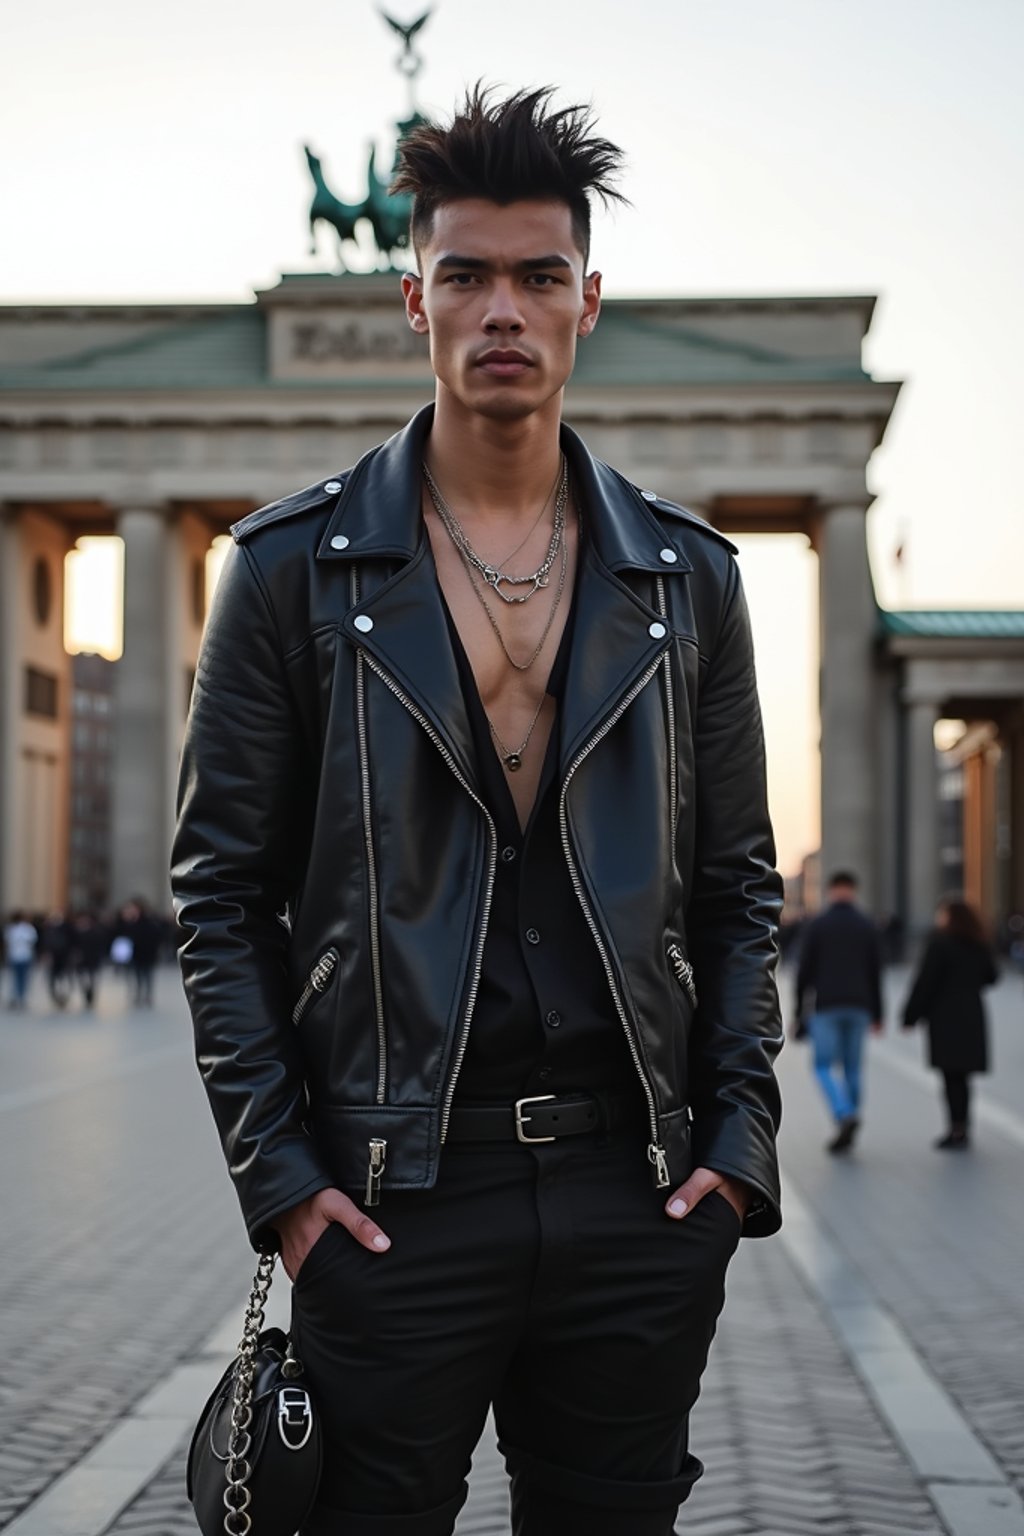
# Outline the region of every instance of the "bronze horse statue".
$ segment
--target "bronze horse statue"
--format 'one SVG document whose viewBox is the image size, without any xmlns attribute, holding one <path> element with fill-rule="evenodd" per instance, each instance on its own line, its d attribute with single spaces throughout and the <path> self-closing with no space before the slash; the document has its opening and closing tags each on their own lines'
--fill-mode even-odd
<svg viewBox="0 0 1024 1536">
<path fill-rule="evenodd" d="M 319 220 L 330 225 L 337 233 L 339 261 L 342 271 L 346 270 L 345 241 L 357 241 L 357 225 L 364 219 L 369 223 L 375 240 L 379 260 L 386 269 L 394 265 L 394 255 L 408 245 L 408 226 L 411 200 L 404 196 L 392 196 L 388 191 L 388 182 L 376 174 L 376 149 L 370 145 L 367 178 L 368 193 L 361 203 L 349 204 L 337 197 L 327 184 L 320 161 L 307 144 L 304 148 L 308 166 L 314 183 L 314 193 L 309 212 L 312 254 L 316 253 L 316 225 Z"/>
</svg>

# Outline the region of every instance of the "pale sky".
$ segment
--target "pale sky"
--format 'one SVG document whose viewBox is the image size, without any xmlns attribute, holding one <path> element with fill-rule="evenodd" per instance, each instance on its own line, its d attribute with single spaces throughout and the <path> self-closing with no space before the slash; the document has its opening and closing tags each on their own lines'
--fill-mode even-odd
<svg viewBox="0 0 1024 1536">
<path fill-rule="evenodd" d="M 627 149 L 629 208 L 595 220 L 594 258 L 610 295 L 878 293 L 880 300 L 865 357 L 876 377 L 907 380 L 886 440 L 868 471 L 877 499 L 868 523 L 876 585 L 883 605 L 1024 606 L 1024 493 L 1017 463 L 1024 350 L 1024 175 L 1024 3 L 1014 0 L 648 0 L 553 6 L 550 0 L 439 0 L 421 38 L 427 61 L 419 90 L 426 109 L 446 112 L 468 80 L 557 85 L 563 98 L 593 100 L 605 132 Z M 333 253 L 309 257 L 303 141 L 315 147 L 339 196 L 358 195 L 370 136 L 390 156 L 389 123 L 405 109 L 405 86 L 391 68 L 398 46 L 367 0 L 181 1 L 173 8 L 100 0 L 86 6 L 59 0 L 7 14 L 0 77 L 1 300 L 246 299 L 287 271 L 326 266 Z M 814 558 L 788 540 L 743 540 L 742 562 L 755 620 L 781 863 L 789 870 L 816 841 Z M 390 0 L 391 13 L 410 21 L 426 4 Z M 898 579 L 891 552 L 902 538 L 908 553 Z"/>
</svg>

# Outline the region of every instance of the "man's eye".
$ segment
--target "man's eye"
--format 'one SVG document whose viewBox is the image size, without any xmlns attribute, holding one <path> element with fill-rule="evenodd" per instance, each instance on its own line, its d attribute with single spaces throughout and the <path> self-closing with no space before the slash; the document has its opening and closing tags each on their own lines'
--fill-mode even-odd
<svg viewBox="0 0 1024 1536">
<path fill-rule="evenodd" d="M 535 273 L 530 275 L 529 281 L 538 286 L 550 286 L 556 284 L 558 280 L 552 274 L 546 273 Z"/>
<path fill-rule="evenodd" d="M 475 280 L 475 274 L 469 273 L 454 273 L 449 275 L 447 281 L 451 284 L 458 286 L 467 287 Z"/>
</svg>

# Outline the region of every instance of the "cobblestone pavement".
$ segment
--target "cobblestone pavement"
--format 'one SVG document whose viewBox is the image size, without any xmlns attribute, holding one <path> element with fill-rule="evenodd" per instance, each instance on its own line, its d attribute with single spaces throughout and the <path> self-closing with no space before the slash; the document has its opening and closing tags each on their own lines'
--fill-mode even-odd
<svg viewBox="0 0 1024 1536">
<path fill-rule="evenodd" d="M 168 971 L 152 1014 L 128 1013 L 112 991 L 98 1018 L 0 1015 L 0 1174 L 9 1238 L 0 1258 L 0 1528 L 107 1433 L 138 1399 L 192 1354 L 243 1291 L 251 1262 L 191 1056 L 183 1005 Z M 821 1149 L 828 1130 L 802 1046 L 790 1044 L 781 1061 L 787 1117 L 781 1146 L 788 1180 L 849 1264 L 892 1315 L 1010 1478 L 1024 1479 L 1024 1229 L 1018 1204 L 1021 1144 L 979 1124 L 976 1149 L 967 1157 L 944 1157 L 928 1146 L 940 1122 L 934 1086 L 913 1076 L 920 1042 L 888 1039 L 873 1055 L 863 1142 L 848 1161 L 828 1158 Z M 709 1467 L 677 1526 L 689 1536 L 910 1536 L 947 1530 L 782 1240 L 744 1243 L 729 1273 L 729 1298 L 693 1424 L 692 1445 Z M 107 1529 L 107 1536 L 195 1536 L 183 1491 L 181 1447 Z M 1024 991 L 1016 980 L 1003 984 L 996 1003 L 995 1056 L 1004 1068 L 985 1093 L 1011 1111 L 1023 1101 Z M 492 1439 L 484 1437 L 458 1536 L 500 1536 L 507 1531 L 507 1496 Z"/>
<path fill-rule="evenodd" d="M 1022 1147 L 977 1120 L 970 1154 L 940 1153 L 930 1143 L 944 1129 L 938 1075 L 930 1072 L 920 1085 L 892 1068 L 891 1061 L 923 1063 L 923 1041 L 918 1032 L 901 1037 L 890 1030 L 879 1050 L 871 1052 L 864 1125 L 855 1155 L 846 1161 L 821 1156 L 826 1126 L 801 1044 L 791 1044 L 784 1056 L 783 1084 L 786 1113 L 781 1145 L 787 1175 L 884 1306 L 897 1318 L 911 1341 L 1020 1492 L 1024 1492 L 1024 1221 L 1021 1208 Z M 1024 1129 L 1024 993 L 1019 976 L 1004 980 L 992 1008 L 994 1077 L 975 1079 L 977 1098 L 1002 1106 L 1013 1105 Z M 897 1017 L 903 982 L 895 976 L 889 984 L 889 1019 Z"/>
<path fill-rule="evenodd" d="M 220 1153 L 195 1067 L 175 974 L 160 976 L 159 1006 L 151 1012 L 130 1012 L 110 979 L 96 1018 L 75 1013 L 22 1015 L 0 1012 L 0 1183 L 6 1240 L 0 1254 L 0 1527 L 92 1446 L 178 1359 L 186 1358 L 222 1316 L 232 1295 L 244 1289 L 248 1248 L 230 1188 L 221 1176 Z"/>
</svg>

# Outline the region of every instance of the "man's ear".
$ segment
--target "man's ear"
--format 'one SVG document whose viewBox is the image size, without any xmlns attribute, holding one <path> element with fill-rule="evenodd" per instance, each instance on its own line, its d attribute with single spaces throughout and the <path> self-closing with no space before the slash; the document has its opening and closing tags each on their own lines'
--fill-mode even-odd
<svg viewBox="0 0 1024 1536">
<path fill-rule="evenodd" d="M 595 327 L 600 313 L 602 274 L 596 271 L 583 277 L 583 303 L 577 329 L 577 336 L 581 338 L 589 336 Z"/>
<path fill-rule="evenodd" d="M 423 287 L 422 280 L 416 273 L 404 273 L 400 282 L 405 303 L 407 318 L 412 329 L 419 334 L 426 334 L 430 328 L 423 307 Z"/>
</svg>

